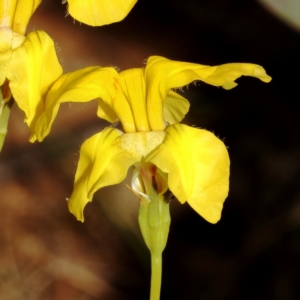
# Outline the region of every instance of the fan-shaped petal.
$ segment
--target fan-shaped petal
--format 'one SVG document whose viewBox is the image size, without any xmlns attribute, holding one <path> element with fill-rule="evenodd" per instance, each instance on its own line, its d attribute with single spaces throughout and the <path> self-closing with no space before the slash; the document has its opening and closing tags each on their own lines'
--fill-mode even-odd
<svg viewBox="0 0 300 300">
<path fill-rule="evenodd" d="M 68 203 L 70 211 L 76 216 L 78 220 L 84 221 L 83 210 L 86 204 L 91 201 L 94 193 L 99 189 L 103 187 L 120 183 L 125 179 L 128 169 L 136 162 L 141 161 L 142 157 L 147 155 L 162 142 L 165 132 L 147 132 L 127 133 L 123 134 L 120 130 L 112 128 L 105 128 L 104 130 L 85 141 L 80 150 L 80 157 L 75 177 L 74 190 L 70 198 Z"/>
<path fill-rule="evenodd" d="M 194 128 L 180 124 L 176 124 L 167 128 L 165 141 L 146 157 L 146 161 L 152 162 L 162 171 L 168 174 L 168 184 L 171 191 L 178 199 L 181 203 L 188 202 L 203 218 L 212 223 L 216 223 L 220 219 L 223 203 L 228 194 L 229 178 L 229 159 L 226 147 L 221 140 L 211 133 L 205 130 Z"/>
<path fill-rule="evenodd" d="M 88 25 L 95 26 L 100 26 L 120 21 L 126 17 L 137 1 L 138 0 L 74 0 L 68 0 L 68 10 L 71 16 L 79 21 Z"/>
<path fill-rule="evenodd" d="M 44 31 L 34 31 L 29 34 L 21 46 L 14 50 L 7 71 L 7 77 L 10 82 L 10 88 L 15 100 L 20 108 L 24 111 L 26 116 L 25 121 L 33 132 L 36 119 L 41 115 L 44 110 L 44 99 L 45 95 L 53 83 L 62 73 L 62 68 L 58 61 L 53 41 Z"/>
</svg>

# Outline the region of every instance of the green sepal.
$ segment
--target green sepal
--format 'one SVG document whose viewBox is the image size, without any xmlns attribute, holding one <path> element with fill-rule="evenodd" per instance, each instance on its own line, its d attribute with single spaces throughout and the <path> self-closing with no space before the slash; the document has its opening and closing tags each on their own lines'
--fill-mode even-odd
<svg viewBox="0 0 300 300">
<path fill-rule="evenodd" d="M 152 253 L 162 253 L 166 245 L 170 226 L 170 220 L 169 203 L 165 201 L 163 195 L 156 193 L 153 188 L 153 192 L 149 196 L 151 202 L 145 201 L 140 202 L 139 214 L 138 218 L 141 231 L 146 244 L 149 249 Z"/>
</svg>

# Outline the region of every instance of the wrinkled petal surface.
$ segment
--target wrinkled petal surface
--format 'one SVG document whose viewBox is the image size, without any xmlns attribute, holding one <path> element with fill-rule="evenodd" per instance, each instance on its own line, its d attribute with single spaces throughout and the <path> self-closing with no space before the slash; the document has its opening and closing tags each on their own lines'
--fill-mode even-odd
<svg viewBox="0 0 300 300">
<path fill-rule="evenodd" d="M 193 209 L 209 222 L 214 223 L 220 220 L 223 203 L 228 194 L 229 184 L 229 159 L 226 147 L 221 140 L 211 133 L 205 130 L 194 128 L 180 124 L 176 124 L 167 128 L 165 140 L 152 152 L 145 159 L 155 164 L 159 169 L 168 174 L 168 182 L 169 188 L 181 203 L 188 202 Z"/>
<path fill-rule="evenodd" d="M 45 95 L 53 83 L 62 73 L 62 68 L 58 61 L 53 41 L 44 31 L 34 31 L 27 36 L 23 44 L 12 52 L 12 58 L 8 68 L 7 77 L 10 82 L 10 88 L 15 100 L 20 108 L 24 111 L 26 116 L 25 121 L 33 132 L 34 126 L 35 121 L 42 113 L 44 109 L 44 99 Z"/>
<path fill-rule="evenodd" d="M 88 25 L 95 26 L 100 26 L 120 21 L 126 17 L 137 1 L 138 0 L 68 0 L 68 10 L 70 15 L 77 20 Z"/>
<path fill-rule="evenodd" d="M 19 34 L 23 35 L 25 34 L 27 25 L 31 17 L 35 10 L 41 2 L 41 0 L 2 0 L 0 7 L 0 28 L 9 28 L 13 31 Z"/>
<path fill-rule="evenodd" d="M 162 57 L 157 56 L 151 56 L 148 60 L 145 71 L 145 78 L 147 90 L 147 107 L 150 126 L 152 130 L 163 130 L 165 126 L 163 118 L 162 107 L 162 103 L 170 89 L 184 86 L 196 80 L 200 80 L 215 86 L 221 86 L 226 89 L 230 89 L 236 86 L 235 80 L 241 76 L 249 76 L 256 77 L 265 82 L 268 82 L 272 79 L 266 73 L 264 69 L 259 65 L 243 63 L 236 63 L 226 64 L 219 66 L 208 66 L 184 62 L 172 61 Z"/>
<path fill-rule="evenodd" d="M 99 189 L 103 187 L 120 183 L 126 178 L 127 172 L 130 166 L 139 161 L 161 143 L 165 135 L 165 132 L 146 132 L 128 133 L 124 134 L 120 130 L 112 128 L 105 128 L 104 130 L 85 141 L 80 150 L 80 157 L 75 177 L 74 190 L 70 198 L 68 203 L 70 211 L 75 215 L 78 220 L 84 221 L 83 210 L 86 204 L 91 201 L 94 193 Z"/>
<path fill-rule="evenodd" d="M 115 69 L 111 68 L 89 67 L 77 71 L 64 74 L 53 84 L 47 95 L 45 102 L 45 111 L 41 116 L 37 122 L 35 135 L 32 135 L 31 139 L 32 143 L 35 139 L 42 141 L 46 135 L 50 132 L 51 126 L 57 114 L 60 104 L 66 102 L 86 102 L 94 99 L 98 99 L 98 116 L 112 123 L 117 120 L 117 116 L 113 109 L 113 102 L 116 98 L 120 98 L 118 94 L 118 84 L 115 83 L 118 81 L 119 76 Z"/>
</svg>

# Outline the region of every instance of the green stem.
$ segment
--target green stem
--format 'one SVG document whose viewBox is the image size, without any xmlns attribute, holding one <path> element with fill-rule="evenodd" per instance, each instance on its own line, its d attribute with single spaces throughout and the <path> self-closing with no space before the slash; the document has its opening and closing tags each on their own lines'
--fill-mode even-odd
<svg viewBox="0 0 300 300">
<path fill-rule="evenodd" d="M 157 254 L 155 253 L 151 253 L 151 283 L 150 300 L 159 300 L 160 298 L 161 283 L 162 273 L 162 253 Z"/>
<path fill-rule="evenodd" d="M 12 105 L 13 105 L 13 101 L 10 101 L 6 103 L 2 102 L 0 105 L 0 152 L 1 152 L 5 139 L 7 132 L 9 117 Z"/>
</svg>

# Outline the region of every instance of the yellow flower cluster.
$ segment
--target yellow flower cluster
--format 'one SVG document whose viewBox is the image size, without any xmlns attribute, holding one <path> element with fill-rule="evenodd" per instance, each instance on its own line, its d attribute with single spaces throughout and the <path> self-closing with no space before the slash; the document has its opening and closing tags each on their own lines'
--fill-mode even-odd
<svg viewBox="0 0 300 300">
<path fill-rule="evenodd" d="M 228 193 L 229 171 L 229 157 L 225 146 L 222 141 L 208 131 L 180 124 L 189 109 L 189 102 L 171 89 L 184 86 L 196 80 L 200 80 L 212 85 L 230 89 L 236 86 L 235 80 L 242 75 L 256 77 L 265 82 L 272 80 L 263 68 L 255 64 L 235 63 L 218 66 L 208 66 L 183 62 L 173 61 L 157 56 L 150 57 L 145 68 L 131 69 L 119 73 L 113 68 L 90 67 L 70 73 L 64 74 L 58 61 L 52 39 L 43 31 L 34 31 L 26 35 L 26 26 L 32 14 L 42 0 L 3 0 L 0 9 L 0 84 L 2 88 L 2 109 L 12 96 L 25 115 L 25 120 L 31 131 L 30 142 L 41 141 L 49 132 L 61 102 L 86 102 L 94 99 L 98 100 L 98 116 L 112 123 L 119 121 L 122 125 L 124 131 L 109 127 L 90 138 L 82 145 L 74 189 L 69 201 L 69 209 L 79 220 L 83 221 L 83 209 L 97 190 L 105 186 L 117 184 L 124 180 L 130 167 L 140 170 L 141 164 L 154 164 L 162 176 L 154 183 L 165 187 L 163 191 L 170 190 L 181 203 L 188 202 L 204 219 L 215 224 L 220 218 L 223 203 Z M 137 1 L 122 0 L 106 1 L 92 0 L 88 1 L 76 0 L 68 0 L 68 11 L 74 18 L 93 26 L 106 24 L 123 19 Z M 133 178 L 132 185 L 133 191 L 142 198 L 147 198 L 142 175 L 140 171 Z"/>
<path fill-rule="evenodd" d="M 37 122 L 35 134 L 32 138 L 33 142 L 36 138 L 41 141 L 48 132 L 58 110 L 58 104 L 71 100 L 77 102 L 83 102 L 98 98 L 98 116 L 112 123 L 120 121 L 125 132 L 109 127 L 87 140 L 81 147 L 81 153 L 75 180 L 74 190 L 69 200 L 69 208 L 79 220 L 83 221 L 83 208 L 92 198 L 94 193 L 100 188 L 122 182 L 125 178 L 129 167 L 149 162 L 157 166 L 159 170 L 168 175 L 165 179 L 170 190 L 181 203 L 188 202 L 203 218 L 212 223 L 216 223 L 220 218 L 223 203 L 228 194 L 229 176 L 229 160 L 226 148 L 222 141 L 208 131 L 179 124 L 189 110 L 189 102 L 184 98 L 171 90 L 196 80 L 200 80 L 210 84 L 228 89 L 236 86 L 235 80 L 242 75 L 253 76 L 267 82 L 271 79 L 260 66 L 252 64 L 227 64 L 213 67 L 183 62 L 172 61 L 162 57 L 154 56 L 148 59 L 145 69 L 131 69 L 119 73 L 113 68 L 88 68 L 71 73 L 62 75 L 47 95 L 45 111 Z M 136 193 L 143 192 L 135 189 L 134 181 L 132 186 Z"/>
</svg>

